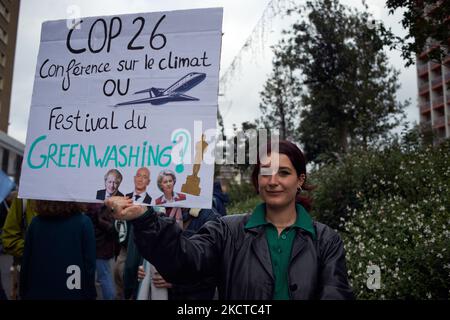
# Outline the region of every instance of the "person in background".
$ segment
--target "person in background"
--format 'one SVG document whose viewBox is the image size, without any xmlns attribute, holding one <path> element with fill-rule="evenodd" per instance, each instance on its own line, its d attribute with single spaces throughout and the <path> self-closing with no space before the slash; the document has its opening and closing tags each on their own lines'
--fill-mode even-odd
<svg viewBox="0 0 450 320">
<path fill-rule="evenodd" d="M 3 230 L 6 219 L 11 206 L 14 199 L 17 198 L 17 191 L 11 191 L 7 197 L 1 202 L 0 203 L 0 253 L 2 253 L 3 252 L 2 237 Z"/>
<path fill-rule="evenodd" d="M 105 300 L 114 300 L 116 297 L 116 292 L 113 279 L 113 275 L 111 267 L 112 259 L 118 255 L 120 249 L 118 239 L 117 233 L 114 226 L 114 220 L 107 209 L 103 204 L 91 203 L 87 205 L 87 214 L 91 219 L 94 226 L 95 233 L 96 255 L 96 262 L 97 280 L 100 285 L 102 293 L 102 298 Z"/>
<path fill-rule="evenodd" d="M 13 198 L 17 196 L 17 192 L 13 191 L 0 203 L 0 255 L 4 254 L 3 253 L 3 249 L 1 237 L 2 232 L 3 228 L 9 209 L 10 206 L 12 202 Z M 0 271 L 0 300 L 7 300 L 8 298 L 3 286 L 2 279 L 2 275 Z"/>
<path fill-rule="evenodd" d="M 296 145 L 288 141 L 281 141 L 272 149 L 271 142 L 267 147 L 267 154 L 260 156 L 252 174 L 252 181 L 256 191 L 261 197 L 262 203 L 255 207 L 252 214 L 228 215 L 216 221 L 207 222 L 195 235 L 188 238 L 182 235 L 180 227 L 176 224 L 158 216 L 152 208 L 135 205 L 130 199 L 123 197 L 114 197 L 105 201 L 116 219 L 130 220 L 133 226 L 135 241 L 139 251 L 158 271 L 168 283 L 192 283 L 214 275 L 218 277 L 219 300 L 261 300 L 354 299 L 353 292 L 348 280 L 344 246 L 339 234 L 331 228 L 312 219 L 307 211 L 311 209 L 311 197 L 301 195 L 302 189 L 311 190 L 307 183 L 306 162 L 302 152 Z"/>
<path fill-rule="evenodd" d="M 13 257 L 13 264 L 11 270 L 12 283 L 10 296 L 12 300 L 20 299 L 19 292 L 19 285 L 21 264 L 24 247 L 26 231 L 32 220 L 36 216 L 35 205 L 35 200 L 17 199 L 17 192 L 12 194 L 12 201 L 3 227 L 2 236 L 2 241 L 3 251 Z"/>
<path fill-rule="evenodd" d="M 220 181 L 215 181 L 213 187 L 213 206 L 221 216 L 225 216 L 227 214 L 226 211 L 226 206 L 229 202 L 229 198 L 228 194 L 224 192 L 221 184 Z"/>
<path fill-rule="evenodd" d="M 166 288 L 169 290 L 168 295 L 169 300 L 212 300 L 214 296 L 216 288 L 215 277 L 208 277 L 199 282 L 192 285 L 179 285 L 167 282 L 158 272 L 152 277 L 153 285 L 157 288 Z M 125 265 L 124 277 L 125 289 L 125 299 L 135 299 L 137 295 L 138 284 L 138 279 L 142 280 L 145 276 L 142 257 L 138 250 L 134 241 L 133 229 L 131 225 L 130 230 L 127 259 Z M 182 219 L 181 223 L 183 230 L 183 235 L 189 237 L 195 234 L 206 222 L 218 220 L 220 216 L 215 209 L 196 209 L 182 208 Z M 168 217 L 166 208 L 160 207 L 155 207 L 159 214 L 166 219 L 173 221 L 173 219 Z"/>
<path fill-rule="evenodd" d="M 94 230 L 91 220 L 83 214 L 84 208 L 82 204 L 69 202 L 37 200 L 35 206 L 37 215 L 31 223 L 27 231 L 22 264 L 20 287 L 20 295 L 25 300 L 69 300 L 96 299 L 95 278 L 95 245 Z"/>
<path fill-rule="evenodd" d="M 116 286 L 116 300 L 124 300 L 124 270 L 127 252 L 130 224 L 126 221 L 115 220 L 114 223 L 115 228 L 119 236 L 120 251 L 115 263 L 113 272 L 114 274 L 114 279 Z M 128 197 L 132 199 L 137 203 L 141 203 L 150 204 L 152 199 L 150 195 L 147 192 L 147 188 L 151 181 L 149 168 L 142 167 L 137 170 L 134 179 L 134 190 L 126 195 Z"/>
</svg>

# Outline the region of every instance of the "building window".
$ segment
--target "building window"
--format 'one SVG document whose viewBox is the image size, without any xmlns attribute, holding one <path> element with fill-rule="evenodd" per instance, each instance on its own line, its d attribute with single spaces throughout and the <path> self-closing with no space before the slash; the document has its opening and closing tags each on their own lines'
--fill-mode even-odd
<svg viewBox="0 0 450 320">
<path fill-rule="evenodd" d="M 0 27 L 0 38 L 6 45 L 8 42 L 8 34 L 4 29 Z"/>
<path fill-rule="evenodd" d="M 3 90 L 3 84 L 4 80 L 3 82 L 3 78 L 4 77 L 0 76 L 0 90 Z"/>
<path fill-rule="evenodd" d="M 10 13 L 8 9 L 1 0 L 0 2 L 0 13 L 5 19 L 6 20 L 9 22 L 10 18 Z"/>
<path fill-rule="evenodd" d="M 0 54 L 0 65 L 4 67 L 5 67 L 6 63 L 6 56 L 2 51 Z"/>
</svg>

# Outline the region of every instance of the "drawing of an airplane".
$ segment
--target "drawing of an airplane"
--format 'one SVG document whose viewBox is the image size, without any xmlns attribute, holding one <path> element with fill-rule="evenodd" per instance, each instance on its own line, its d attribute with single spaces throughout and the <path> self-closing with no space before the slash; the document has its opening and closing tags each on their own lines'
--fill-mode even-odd
<svg viewBox="0 0 450 320">
<path fill-rule="evenodd" d="M 135 92 L 134 94 L 147 93 L 151 96 L 150 97 L 119 103 L 114 106 L 119 106 L 137 104 L 142 104 L 149 103 L 153 105 L 161 105 L 169 102 L 180 101 L 197 101 L 200 99 L 184 94 L 187 90 L 188 91 L 203 81 L 206 77 L 206 73 L 191 72 L 178 80 L 166 89 L 153 87 L 143 90 Z"/>
</svg>

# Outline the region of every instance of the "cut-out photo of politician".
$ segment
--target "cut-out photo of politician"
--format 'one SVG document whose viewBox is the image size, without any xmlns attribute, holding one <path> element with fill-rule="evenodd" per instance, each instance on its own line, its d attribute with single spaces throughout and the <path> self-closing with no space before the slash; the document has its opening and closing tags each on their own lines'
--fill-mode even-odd
<svg viewBox="0 0 450 320">
<path fill-rule="evenodd" d="M 174 192 L 174 188 L 176 181 L 176 177 L 174 172 L 170 170 L 164 170 L 159 173 L 157 180 L 157 187 L 164 193 L 160 197 L 155 200 L 155 204 L 158 205 L 169 203 L 177 201 L 181 201 L 186 200 L 186 194 Z"/>
<path fill-rule="evenodd" d="M 97 191 L 96 199 L 100 200 L 104 200 L 112 196 L 123 196 L 123 194 L 118 190 L 123 178 L 122 174 L 116 169 L 111 169 L 105 174 L 104 178 L 105 188 Z"/>
<path fill-rule="evenodd" d="M 137 203 L 141 203 L 150 204 L 152 199 L 150 195 L 146 192 L 147 188 L 151 181 L 150 176 L 150 170 L 145 167 L 141 167 L 136 171 L 136 175 L 134 177 L 134 182 L 135 188 L 133 192 L 126 194 L 126 196 L 133 199 Z"/>
</svg>

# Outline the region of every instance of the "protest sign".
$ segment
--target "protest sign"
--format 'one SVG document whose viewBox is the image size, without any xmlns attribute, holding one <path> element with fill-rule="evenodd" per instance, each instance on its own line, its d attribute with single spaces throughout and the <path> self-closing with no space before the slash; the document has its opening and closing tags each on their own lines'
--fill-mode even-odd
<svg viewBox="0 0 450 320">
<path fill-rule="evenodd" d="M 99 202 L 111 194 L 135 196 L 136 201 L 142 204 L 211 208 L 217 104 L 223 9 L 218 8 L 81 18 L 71 24 L 65 20 L 43 22 L 33 92 L 19 193 L 21 198 L 92 202 Z"/>
</svg>

